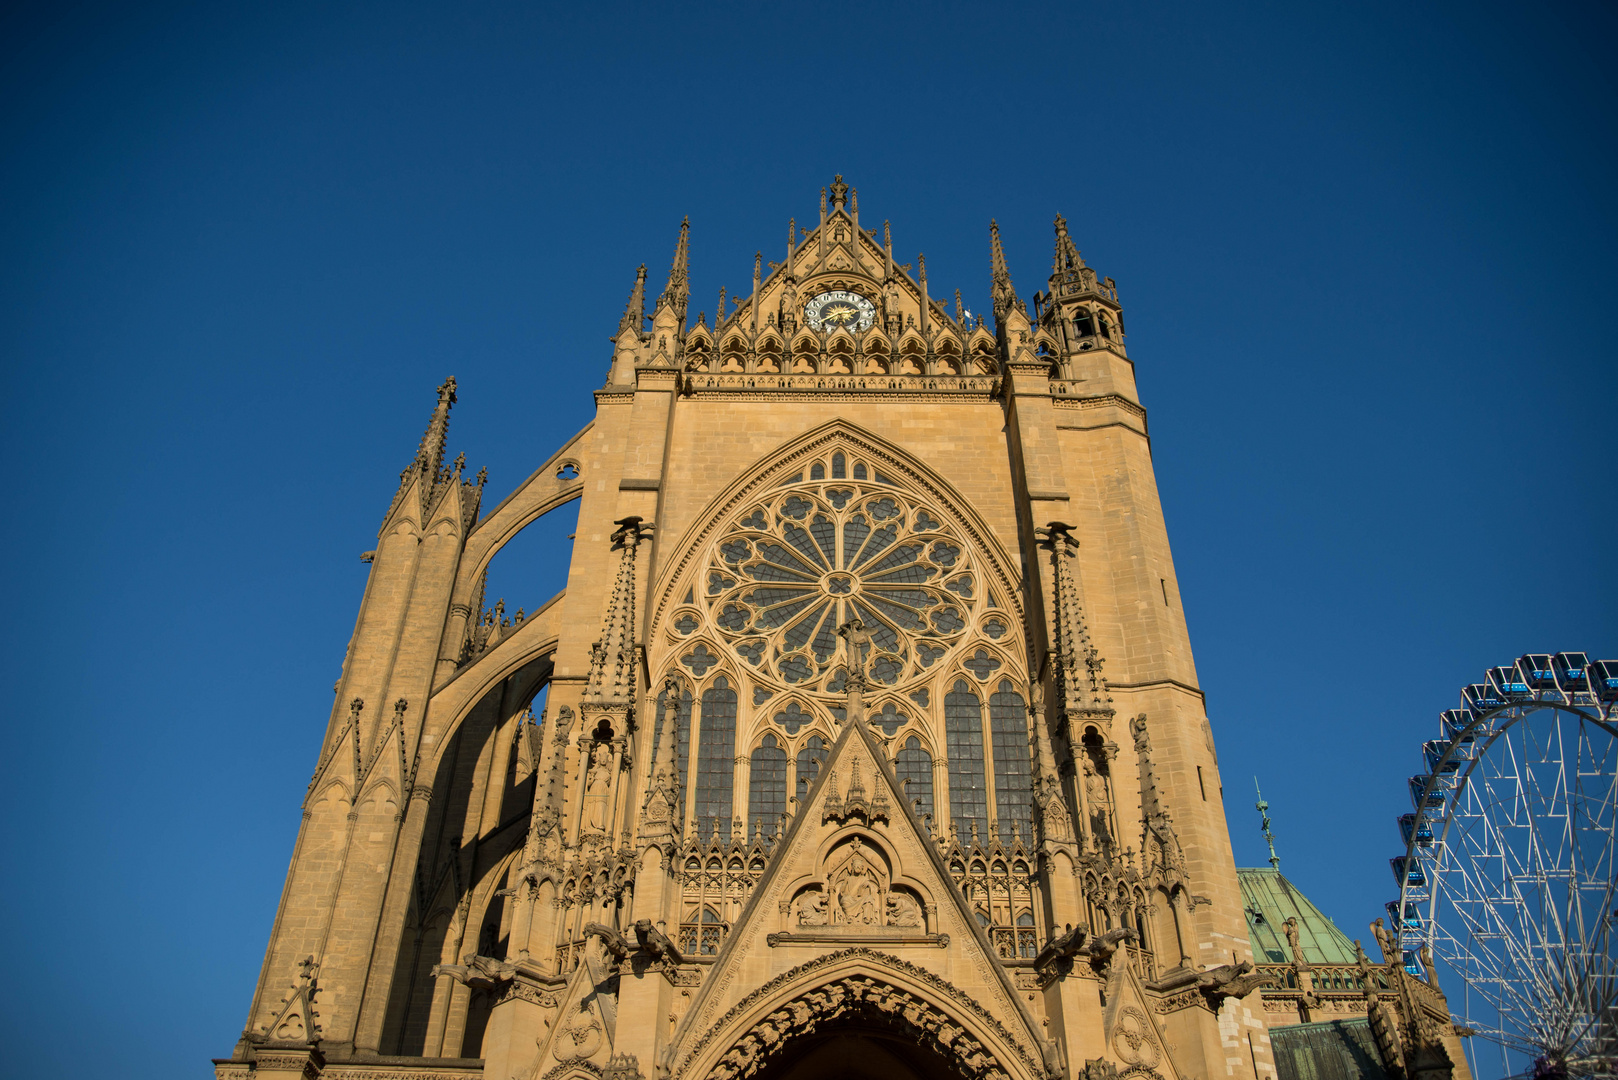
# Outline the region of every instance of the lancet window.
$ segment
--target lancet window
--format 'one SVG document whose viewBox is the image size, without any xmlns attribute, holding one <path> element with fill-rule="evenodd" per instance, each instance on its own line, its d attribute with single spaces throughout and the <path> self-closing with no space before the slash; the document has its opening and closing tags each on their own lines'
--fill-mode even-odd
<svg viewBox="0 0 1618 1080">
<path fill-rule="evenodd" d="M 990 696 L 989 707 L 994 768 L 997 822 L 1002 841 L 1009 841 L 1014 833 L 1026 840 L 1032 840 L 1030 750 L 1025 701 L 1008 680 L 1001 680 L 997 692 Z"/>
<path fill-rule="evenodd" d="M 924 822 L 933 816 L 933 759 L 915 735 L 906 738 L 903 746 L 896 755 L 896 773 L 904 788 L 904 795 Z"/>
<path fill-rule="evenodd" d="M 695 812 L 698 831 L 703 837 L 715 833 L 727 841 L 731 836 L 737 706 L 737 695 L 722 675 L 702 694 L 699 727 Z"/>
<path fill-rule="evenodd" d="M 945 698 L 945 721 L 951 819 L 964 838 L 974 826 L 980 836 L 987 838 L 987 800 L 981 706 L 979 698 L 964 680 L 957 680 L 952 691 Z"/>
<path fill-rule="evenodd" d="M 803 748 L 799 750 L 796 761 L 797 773 L 796 796 L 800 802 L 807 797 L 808 792 L 814 781 L 818 777 L 820 765 L 828 755 L 829 747 L 824 738 L 818 735 L 812 735 L 805 742 Z"/>
<path fill-rule="evenodd" d="M 773 733 L 764 735 L 761 745 L 751 754 L 748 832 L 750 837 L 775 837 L 786 808 L 787 754 Z"/>
</svg>

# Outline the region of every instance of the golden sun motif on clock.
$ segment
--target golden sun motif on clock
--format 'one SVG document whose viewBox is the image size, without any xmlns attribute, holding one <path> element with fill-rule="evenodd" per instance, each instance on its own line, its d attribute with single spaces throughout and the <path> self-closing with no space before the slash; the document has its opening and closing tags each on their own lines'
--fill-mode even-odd
<svg viewBox="0 0 1618 1080">
<path fill-rule="evenodd" d="M 857 334 L 867 330 L 874 324 L 876 312 L 874 305 L 867 299 L 853 292 L 835 290 L 818 294 L 808 301 L 804 310 L 806 322 L 813 331 L 822 333 L 841 328 Z"/>
</svg>

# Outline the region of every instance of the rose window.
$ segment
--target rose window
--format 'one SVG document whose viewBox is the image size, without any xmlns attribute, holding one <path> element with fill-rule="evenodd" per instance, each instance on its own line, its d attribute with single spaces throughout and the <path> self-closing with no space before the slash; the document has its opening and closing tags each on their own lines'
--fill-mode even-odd
<svg viewBox="0 0 1618 1080">
<path fill-rule="evenodd" d="M 856 465 L 852 481 L 842 479 L 842 454 L 837 454 L 830 483 L 795 483 L 749 508 L 716 545 L 702 585 L 713 623 L 758 679 L 824 695 L 839 696 L 846 686 L 847 658 L 837 628 L 857 617 L 870 637 L 861 658 L 873 686 L 898 688 L 923 677 L 965 638 L 979 614 L 983 588 L 968 548 L 935 512 Z"/>
</svg>

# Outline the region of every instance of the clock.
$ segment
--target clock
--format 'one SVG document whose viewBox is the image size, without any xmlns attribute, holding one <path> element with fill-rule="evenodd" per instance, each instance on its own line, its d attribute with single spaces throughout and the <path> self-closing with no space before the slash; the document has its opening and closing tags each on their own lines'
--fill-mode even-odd
<svg viewBox="0 0 1618 1080">
<path fill-rule="evenodd" d="M 869 329 L 875 321 L 876 310 L 873 304 L 863 296 L 847 291 L 836 290 L 821 293 L 810 299 L 805 306 L 804 312 L 807 325 L 817 332 L 826 332 L 839 328 L 859 333 Z"/>
</svg>

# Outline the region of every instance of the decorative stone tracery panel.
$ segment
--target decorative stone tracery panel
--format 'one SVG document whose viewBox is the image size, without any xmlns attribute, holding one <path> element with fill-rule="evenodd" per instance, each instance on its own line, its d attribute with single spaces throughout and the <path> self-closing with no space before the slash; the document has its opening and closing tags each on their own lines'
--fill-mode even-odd
<svg viewBox="0 0 1618 1080">
<path fill-rule="evenodd" d="M 972 546 L 940 507 L 857 454 L 833 449 L 779 485 L 744 502 L 709 546 L 695 586 L 667 622 L 685 669 L 700 678 L 725 655 L 758 689 L 755 705 L 790 691 L 836 709 L 843 700 L 848 675 L 847 649 L 836 630 L 857 617 L 869 635 L 858 642 L 873 694 L 892 690 L 924 708 L 934 676 L 976 663 L 1000 669 L 1004 662 L 996 653 L 1015 641 L 1016 620 L 989 584 Z M 904 705 L 889 702 L 890 726 L 897 726 Z"/>
</svg>

